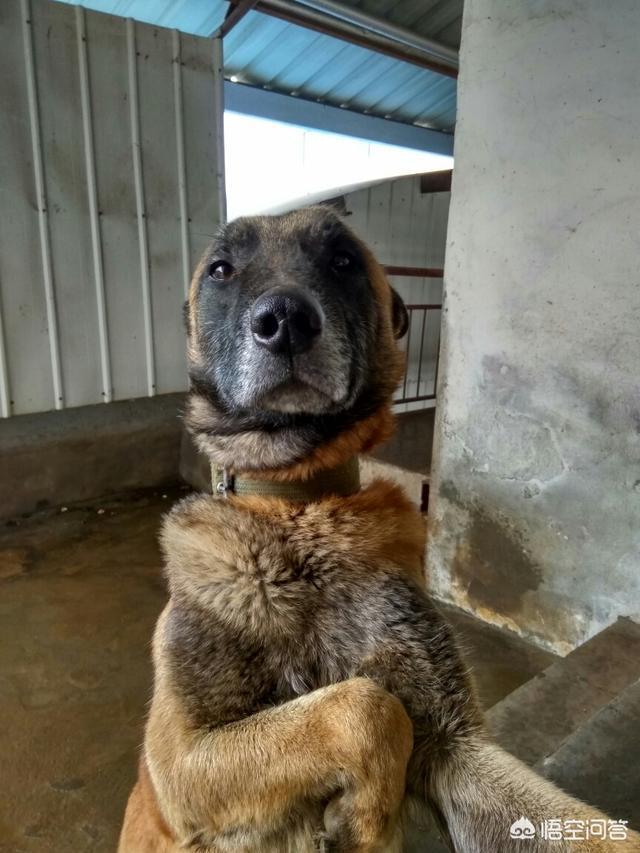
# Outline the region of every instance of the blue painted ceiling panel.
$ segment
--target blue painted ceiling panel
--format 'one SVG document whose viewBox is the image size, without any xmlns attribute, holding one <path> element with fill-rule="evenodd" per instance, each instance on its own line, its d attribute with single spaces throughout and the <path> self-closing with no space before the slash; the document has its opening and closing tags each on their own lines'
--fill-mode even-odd
<svg viewBox="0 0 640 853">
<path fill-rule="evenodd" d="M 319 33 L 252 11 L 243 18 L 225 39 L 225 76 L 237 78 L 239 82 L 406 123 L 452 132 L 455 123 L 456 81 L 430 71 Z M 60 0 L 82 5 L 87 8 L 208 37 L 221 23 L 228 7 L 224 0 Z M 347 5 L 356 7 L 450 46 L 459 46 L 463 0 L 342 0 Z"/>
<path fill-rule="evenodd" d="M 92 10 L 135 19 L 139 21 L 164 27 L 178 29 L 190 34 L 208 35 L 217 27 L 224 16 L 228 4 L 222 0 L 62 0 L 62 2 L 69 2 L 74 5 L 80 5 Z"/>
</svg>

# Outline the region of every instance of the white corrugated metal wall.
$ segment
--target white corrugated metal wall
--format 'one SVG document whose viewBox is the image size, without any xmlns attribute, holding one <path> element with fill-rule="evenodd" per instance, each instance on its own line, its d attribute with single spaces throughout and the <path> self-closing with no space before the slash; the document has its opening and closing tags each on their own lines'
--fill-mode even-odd
<svg viewBox="0 0 640 853">
<path fill-rule="evenodd" d="M 212 41 L 43 0 L 4 0 L 0 5 L 0 112 L 0 414 L 7 416 L 185 390 L 184 333 L 179 317 L 191 269 L 217 226 L 220 204 L 216 134 L 216 88 L 219 80 L 212 64 Z M 348 194 L 346 200 L 351 220 L 384 264 L 439 267 L 443 265 L 449 193 L 421 195 L 418 177 L 407 177 Z M 424 336 L 421 387 L 417 387 L 421 316 L 414 317 L 406 394 L 424 393 L 434 376 L 440 316 L 429 315 Z M 440 302 L 442 280 L 397 277 L 392 281 L 407 302 Z"/>
<path fill-rule="evenodd" d="M 443 269 L 444 263 L 450 192 L 422 193 L 420 176 L 410 176 L 382 183 L 348 194 L 345 198 L 350 223 L 369 245 L 383 265 Z M 417 311 L 413 314 L 410 334 L 403 341 L 410 346 L 407 364 L 407 379 L 398 396 L 409 397 L 435 393 L 435 385 L 441 313 L 438 309 L 425 312 Z M 390 280 L 407 304 L 442 304 L 442 277 L 417 277 L 389 276 Z M 397 410 L 401 412 L 432 406 L 434 402 L 416 402 L 398 405 Z"/>
<path fill-rule="evenodd" d="M 179 317 L 190 272 L 216 227 L 219 214 L 215 109 L 216 74 L 213 69 L 211 41 L 43 0 L 2 0 L 0 7 L 0 215 L 0 412 L 5 416 L 171 392 L 185 389 L 184 336 Z"/>
</svg>

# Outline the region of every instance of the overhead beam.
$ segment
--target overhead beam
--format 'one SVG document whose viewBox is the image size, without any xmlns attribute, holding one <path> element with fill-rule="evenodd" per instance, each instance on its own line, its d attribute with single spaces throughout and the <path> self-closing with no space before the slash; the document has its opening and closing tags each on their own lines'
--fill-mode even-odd
<svg viewBox="0 0 640 853">
<path fill-rule="evenodd" d="M 387 22 L 360 13 L 358 22 L 323 11 L 318 8 L 312 8 L 299 0 L 259 0 L 254 7 L 255 10 L 316 31 L 430 70 L 451 77 L 457 77 L 457 52 L 438 44 L 438 51 L 434 50 L 432 41 L 410 33 L 402 28 L 394 27 L 397 36 L 393 38 L 388 30 L 385 34 L 381 32 Z M 398 39 L 398 31 L 408 33 L 404 41 Z M 370 20 L 369 25 L 365 25 L 363 21 L 364 16 Z M 375 20 L 375 28 L 371 22 Z"/>
<path fill-rule="evenodd" d="M 219 29 L 213 35 L 213 37 L 225 37 L 250 10 L 256 6 L 258 0 L 232 0 L 228 8 L 224 19 Z"/>
<path fill-rule="evenodd" d="M 225 109 L 235 112 L 270 119 L 304 127 L 316 129 L 432 153 L 453 156 L 453 136 L 442 132 L 363 114 L 295 97 L 227 81 L 224 85 Z"/>
<path fill-rule="evenodd" d="M 457 72 L 459 62 L 457 50 L 436 41 L 383 18 L 378 17 L 359 8 L 344 5 L 336 0 L 293 0 L 304 5 L 375 33 L 398 43 L 414 49 Z"/>
<path fill-rule="evenodd" d="M 452 179 L 452 170 L 444 170 L 422 174 L 420 181 L 420 188 L 421 194 L 427 194 L 441 192 L 447 192 L 451 191 Z"/>
<path fill-rule="evenodd" d="M 444 273 L 443 268 L 417 267 L 400 266 L 384 265 L 383 268 L 386 274 L 391 276 L 429 278 L 443 278 Z M 428 308 L 441 308 L 440 304 L 436 305 L 422 305 L 413 307 Z"/>
</svg>

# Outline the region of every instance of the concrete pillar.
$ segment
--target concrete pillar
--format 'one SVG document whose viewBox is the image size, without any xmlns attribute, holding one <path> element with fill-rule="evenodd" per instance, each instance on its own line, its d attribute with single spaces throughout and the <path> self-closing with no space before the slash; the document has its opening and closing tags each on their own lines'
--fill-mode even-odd
<svg viewBox="0 0 640 853">
<path fill-rule="evenodd" d="M 444 339 L 435 450 L 428 568 L 434 593 L 563 653 L 623 615 L 640 616 L 640 2 L 621 0 L 612 5 L 601 0 L 465 0 L 454 180 L 445 271 Z"/>
</svg>

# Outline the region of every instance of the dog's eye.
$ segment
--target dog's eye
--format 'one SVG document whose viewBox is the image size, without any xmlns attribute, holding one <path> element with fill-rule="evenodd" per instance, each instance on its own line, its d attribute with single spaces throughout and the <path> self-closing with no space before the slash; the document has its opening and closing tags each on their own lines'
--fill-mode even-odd
<svg viewBox="0 0 640 853">
<path fill-rule="evenodd" d="M 339 271 L 345 271 L 349 269 L 353 266 L 354 259 L 352 255 L 345 251 L 339 251 L 334 254 L 332 258 L 331 265 L 333 268 Z"/>
<path fill-rule="evenodd" d="M 216 281 L 225 281 L 232 277 L 235 268 L 229 263 L 223 260 L 219 260 L 212 263 L 209 267 L 208 274 L 210 278 Z"/>
</svg>

